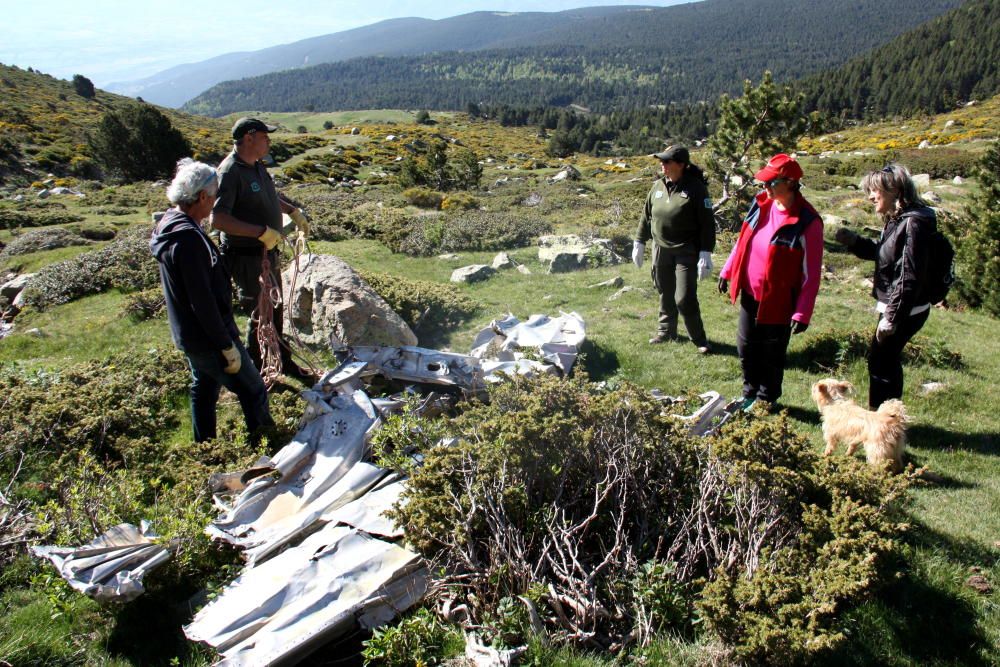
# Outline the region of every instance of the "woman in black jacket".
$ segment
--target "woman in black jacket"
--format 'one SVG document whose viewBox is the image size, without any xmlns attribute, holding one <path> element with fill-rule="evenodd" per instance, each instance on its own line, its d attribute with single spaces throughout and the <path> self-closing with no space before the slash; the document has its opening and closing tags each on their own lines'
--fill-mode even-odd
<svg viewBox="0 0 1000 667">
<path fill-rule="evenodd" d="M 879 318 L 869 354 L 868 365 L 870 377 L 869 407 L 876 410 L 885 400 L 902 397 L 903 377 L 901 354 L 905 345 L 922 327 L 928 318 L 931 305 L 926 292 L 931 237 L 936 231 L 936 213 L 919 197 L 909 171 L 901 165 L 890 165 L 864 176 L 860 185 L 874 206 L 875 212 L 885 224 L 878 242 L 863 238 L 847 228 L 838 229 L 835 238 L 859 258 L 876 261 L 873 295 L 876 299 Z"/>
</svg>

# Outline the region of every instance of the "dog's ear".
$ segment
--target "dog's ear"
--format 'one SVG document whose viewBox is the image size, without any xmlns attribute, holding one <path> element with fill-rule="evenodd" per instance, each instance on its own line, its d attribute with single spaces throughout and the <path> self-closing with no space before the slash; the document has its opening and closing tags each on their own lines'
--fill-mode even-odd
<svg viewBox="0 0 1000 667">
<path fill-rule="evenodd" d="M 854 394 L 855 390 L 853 384 L 847 381 L 841 381 L 837 383 L 837 389 L 839 393 L 843 396 L 850 396 Z"/>
</svg>

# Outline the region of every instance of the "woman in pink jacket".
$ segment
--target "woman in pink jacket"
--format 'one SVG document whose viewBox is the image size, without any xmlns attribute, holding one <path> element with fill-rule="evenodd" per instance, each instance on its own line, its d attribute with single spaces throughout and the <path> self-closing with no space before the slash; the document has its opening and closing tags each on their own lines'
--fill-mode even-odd
<svg viewBox="0 0 1000 667">
<path fill-rule="evenodd" d="M 777 154 L 754 177 L 763 183 L 764 190 L 757 196 L 743 222 L 738 240 L 720 274 L 719 291 L 724 294 L 729 293 L 734 304 L 739 298 L 740 308 L 737 337 L 737 346 L 743 374 L 743 409 L 748 410 L 758 401 L 762 401 L 768 410 L 773 410 L 781 395 L 786 352 L 791 334 L 804 332 L 809 324 L 819 287 L 823 248 L 822 219 L 800 193 L 801 166 L 787 154 Z"/>
</svg>

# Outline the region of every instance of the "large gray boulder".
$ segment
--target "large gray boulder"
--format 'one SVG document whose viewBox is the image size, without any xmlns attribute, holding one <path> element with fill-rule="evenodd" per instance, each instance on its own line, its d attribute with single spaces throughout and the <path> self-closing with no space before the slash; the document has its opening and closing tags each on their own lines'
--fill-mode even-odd
<svg viewBox="0 0 1000 667">
<path fill-rule="evenodd" d="M 332 255 L 304 255 L 299 258 L 299 269 L 293 289 L 291 282 L 295 267 L 290 265 L 282 274 L 285 299 L 286 332 L 294 328 L 302 342 L 311 346 L 371 345 L 394 346 L 416 345 L 418 341 L 411 329 L 365 281 L 344 261 Z"/>
<path fill-rule="evenodd" d="M 548 235 L 540 237 L 538 256 L 541 262 L 548 265 L 549 274 L 623 263 L 624 259 L 612 250 L 610 239 L 584 239 L 576 235 Z"/>
</svg>

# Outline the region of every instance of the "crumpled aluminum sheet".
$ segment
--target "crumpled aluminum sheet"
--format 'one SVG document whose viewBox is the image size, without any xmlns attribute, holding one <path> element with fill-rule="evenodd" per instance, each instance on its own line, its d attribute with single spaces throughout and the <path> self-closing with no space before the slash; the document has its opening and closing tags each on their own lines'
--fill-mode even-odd
<svg viewBox="0 0 1000 667">
<path fill-rule="evenodd" d="M 562 314 L 555 318 L 542 314 L 531 315 L 527 321 L 522 322 L 512 314 L 492 322 L 478 333 L 473 343 L 470 355 L 477 358 L 485 358 L 489 353 L 497 361 L 515 361 L 523 359 L 522 349 L 530 348 L 538 351 L 543 359 L 564 374 L 568 374 L 576 360 L 580 347 L 586 338 L 585 323 L 581 316 L 574 312 Z"/>
<path fill-rule="evenodd" d="M 474 394 L 486 388 L 480 360 L 467 355 L 445 352 L 413 346 L 391 347 L 369 346 L 351 346 L 342 350 L 348 361 L 334 372 L 339 373 L 349 363 L 364 362 L 368 365 L 363 374 L 367 377 L 378 375 L 397 380 L 453 386 Z"/>
<path fill-rule="evenodd" d="M 33 555 L 49 559 L 71 587 L 99 601 L 129 602 L 145 592 L 142 581 L 146 573 L 168 561 L 171 555 L 169 548 L 155 542 L 156 535 L 152 531 L 148 522 L 143 521 L 141 529 L 131 524 L 124 523 L 112 528 L 88 543 L 79 547 L 37 546 L 31 548 Z"/>
<path fill-rule="evenodd" d="M 365 450 L 367 432 L 379 422 L 376 410 L 364 392 L 359 390 L 347 395 L 334 395 L 328 402 L 331 411 L 317 416 L 297 433 L 293 440 L 276 454 L 273 459 L 263 461 L 243 475 L 244 481 L 251 480 L 230 506 L 216 496 L 216 502 L 225 510 L 225 514 L 211 523 L 206 531 L 210 536 L 243 548 L 257 548 L 270 537 L 285 534 L 297 515 L 325 511 L 331 504 L 353 500 L 377 482 L 382 474 L 373 466 L 359 465 Z M 337 485 L 350 472 L 349 483 Z"/>
<path fill-rule="evenodd" d="M 359 620 L 369 628 L 384 623 L 422 598 L 427 589 L 429 574 L 417 555 L 388 542 L 372 538 L 352 527 L 330 523 L 293 549 L 288 549 L 262 564 L 246 570 L 224 590 L 222 594 L 199 612 L 185 630 L 187 637 L 214 647 L 225 658 L 217 665 L 252 667 L 292 662 L 336 636 L 352 629 Z"/>
</svg>

